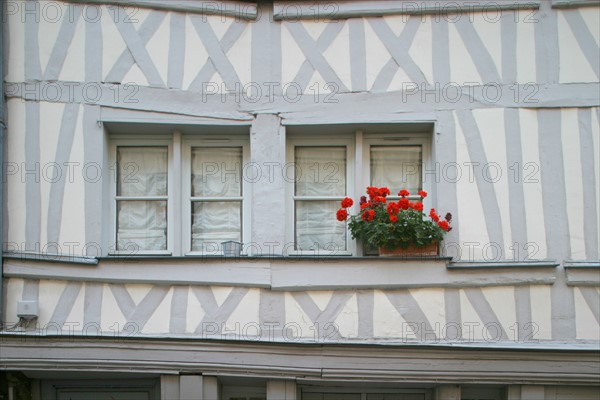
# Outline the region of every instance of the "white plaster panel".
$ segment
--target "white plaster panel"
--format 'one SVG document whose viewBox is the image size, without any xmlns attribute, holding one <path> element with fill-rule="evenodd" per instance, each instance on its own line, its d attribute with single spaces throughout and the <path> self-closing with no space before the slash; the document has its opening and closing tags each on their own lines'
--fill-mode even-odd
<svg viewBox="0 0 600 400">
<path fill-rule="evenodd" d="M 64 195 L 62 209 L 61 228 L 59 238 L 59 243 L 64 244 L 63 252 L 70 252 L 66 243 L 76 243 L 68 245 L 73 247 L 72 253 L 77 256 L 81 255 L 85 255 L 84 248 L 87 244 L 85 234 L 85 187 L 86 179 L 95 180 L 96 168 L 89 168 L 89 177 L 84 176 L 84 169 L 85 161 L 84 157 L 83 130 L 83 107 L 80 106 L 74 139 L 69 160 L 70 163 L 78 163 L 73 165 L 73 175 L 69 175 L 70 172 L 66 166 L 62 169 L 63 174 L 61 178 L 65 180 Z M 102 183 L 97 182 L 98 185 Z"/>
<path fill-rule="evenodd" d="M 389 15 L 382 17 L 396 36 L 399 36 L 404 29 L 410 17 L 411 16 L 405 15 Z"/>
<path fill-rule="evenodd" d="M 242 340 L 247 339 L 251 339 L 256 336 L 259 339 L 267 339 L 267 337 L 261 337 L 261 333 L 259 328 L 260 324 L 259 314 L 260 294 L 260 289 L 250 289 L 241 301 L 236 309 L 232 313 L 227 320 L 225 324 L 225 331 L 228 333 L 235 332 Z"/>
<path fill-rule="evenodd" d="M 595 40 L 596 45 L 600 46 L 600 7 L 583 7 L 578 9 L 578 11 L 584 20 L 588 28 Z"/>
<path fill-rule="evenodd" d="M 148 80 L 143 72 L 139 67 L 137 63 L 132 66 L 124 77 L 122 81 L 124 84 L 127 83 L 133 84 L 141 86 L 149 86 Z"/>
<path fill-rule="evenodd" d="M 126 317 L 123 315 L 115 297 L 110 289 L 109 285 L 103 285 L 103 291 L 101 313 L 101 330 L 104 332 L 112 332 L 116 333 L 121 331 L 125 325 L 127 321 Z"/>
<path fill-rule="evenodd" d="M 375 290 L 374 295 L 373 323 L 374 337 L 379 338 L 412 339 L 416 339 L 414 332 L 409 328 L 411 327 L 390 302 L 386 295 L 381 290 Z"/>
<path fill-rule="evenodd" d="M 139 305 L 146 295 L 149 293 L 153 286 L 146 284 L 126 284 L 125 287 L 132 299 L 135 304 Z"/>
<path fill-rule="evenodd" d="M 282 63 L 282 85 L 284 86 L 289 83 L 294 81 L 300 67 L 305 60 L 306 59 L 304 55 L 291 34 L 287 28 L 288 21 L 281 24 L 285 28 L 281 30 Z"/>
<path fill-rule="evenodd" d="M 473 60 L 464 43 L 454 23 L 449 23 L 449 36 L 450 58 L 451 81 L 459 85 L 483 83 L 483 81 L 475 65 Z"/>
<path fill-rule="evenodd" d="M 187 320 L 186 318 L 186 332 L 193 333 L 202 320 L 205 315 L 204 309 L 203 309 L 201 304 L 197 298 L 194 294 L 192 290 L 189 290 L 188 293 Z"/>
<path fill-rule="evenodd" d="M 82 284 L 76 299 L 73 303 L 72 308 L 65 322 L 64 330 L 74 330 L 78 331 L 83 329 L 85 298 L 85 285 Z"/>
<path fill-rule="evenodd" d="M 221 306 L 227 298 L 233 289 L 232 287 L 231 287 L 212 286 L 211 289 L 218 305 Z"/>
<path fill-rule="evenodd" d="M 433 32 L 432 24 L 434 23 L 431 16 L 423 16 L 420 24 L 408 53 L 423 73 L 430 84 L 434 84 L 433 69 Z"/>
<path fill-rule="evenodd" d="M 102 49 L 98 49 L 102 55 L 102 71 L 103 77 L 106 77 L 123 51 L 127 49 L 126 45 L 122 37 L 115 24 L 115 19 L 108 6 L 102 6 L 102 17 L 100 21 L 103 35 L 103 45 Z"/>
<path fill-rule="evenodd" d="M 232 23 L 238 23 L 234 18 L 223 16 L 225 15 L 201 15 L 200 17 L 203 22 L 208 22 L 215 34 L 218 39 L 221 40 L 228 29 Z"/>
<path fill-rule="evenodd" d="M 49 5 L 42 6 L 38 25 L 38 36 L 40 64 L 43 72 L 45 71 L 60 29 L 64 20 L 73 22 L 75 15 L 72 15 L 73 6 L 66 7 L 64 3 L 55 1 L 47 3 Z M 11 35 L 10 39 L 12 43 L 13 39 Z M 19 22 L 24 25 L 22 21 Z"/>
<path fill-rule="evenodd" d="M 316 338 L 314 324 L 289 292 L 285 294 L 285 320 L 286 328 L 291 331 L 288 335 L 288 340 L 295 337 Z"/>
<path fill-rule="evenodd" d="M 61 72 L 59 76 L 59 80 L 66 81 L 81 82 L 85 81 L 85 20 L 81 17 L 76 26 L 72 41 L 69 47 Z"/>
<path fill-rule="evenodd" d="M 6 164 L 8 173 L 8 165 L 12 165 L 14 172 L 5 174 L 6 184 L 6 214 L 5 223 L 8 227 L 8 232 L 6 240 L 10 245 L 9 250 L 24 250 L 26 219 L 26 185 L 22 175 L 22 171 L 24 167 L 25 155 L 25 131 L 26 111 L 25 102 L 17 98 L 7 100 L 7 109 L 8 113 L 7 118 L 11 127 L 11 134 L 6 135 L 6 162 L 15 164 Z"/>
<path fill-rule="evenodd" d="M 535 50 L 535 28 L 536 24 L 532 16 L 533 11 L 529 10 L 516 11 L 516 17 L 518 21 L 517 26 L 517 52 L 516 56 L 517 68 L 517 81 L 520 83 L 532 83 L 537 81 Z"/>
<path fill-rule="evenodd" d="M 349 338 L 354 338 L 358 337 L 358 311 L 357 296 L 358 295 L 354 294 L 343 307 L 341 312 L 334 322 L 336 326 L 342 337 Z"/>
<path fill-rule="evenodd" d="M 25 58 L 24 49 L 25 51 L 25 21 L 22 9 L 18 9 L 17 12 L 11 13 L 7 12 L 3 15 L 7 22 L 8 27 L 7 31 L 9 42 L 4 50 L 7 63 L 7 69 L 5 72 L 5 80 L 8 82 L 20 82 L 25 80 L 24 74 Z M 12 3 L 15 5 L 19 5 L 21 3 Z"/>
<path fill-rule="evenodd" d="M 512 243 L 509 194 L 508 179 L 514 179 L 514 174 L 509 168 L 506 156 L 507 151 L 505 139 L 506 135 L 504 123 L 504 113 L 503 109 L 484 109 L 472 111 L 478 125 L 488 165 L 483 167 L 482 172 L 484 179 L 486 183 L 494 186 L 496 198 L 499 206 L 504 243 L 499 243 L 503 253 L 496 256 L 492 250 L 489 250 L 487 257 L 495 259 L 516 259 L 510 249 Z M 511 205 L 514 207 L 520 207 L 523 205 Z"/>
<path fill-rule="evenodd" d="M 537 114 L 535 110 L 520 109 L 521 142 L 522 146 L 523 176 L 523 184 L 527 229 L 527 240 L 530 245 L 529 259 L 545 259 L 547 255 L 547 250 L 545 228 L 545 224 L 542 203 L 543 205 L 539 151 Z"/>
<path fill-rule="evenodd" d="M 485 12 L 477 13 L 471 13 L 462 16 L 465 18 L 469 18 L 482 41 L 487 51 L 489 52 L 492 59 L 500 76 L 502 76 L 502 38 L 500 18 L 502 14 L 502 11 L 494 7 L 489 7 Z"/>
<path fill-rule="evenodd" d="M 418 304 L 428 320 L 435 332 L 437 337 L 440 338 L 445 329 L 446 319 L 445 308 L 444 289 L 411 289 L 410 293 Z M 427 338 L 430 339 L 429 335 Z"/>
<path fill-rule="evenodd" d="M 581 339 L 600 340 L 600 327 L 596 319 L 596 318 L 583 297 L 579 288 L 574 289 L 575 308 L 576 330 L 576 338 Z"/>
<path fill-rule="evenodd" d="M 558 37 L 559 47 L 560 68 L 559 83 L 585 82 L 597 82 L 598 78 L 592 68 L 564 16 L 564 11 L 559 11 L 557 19 L 558 21 L 558 29 L 559 33 Z"/>
<path fill-rule="evenodd" d="M 141 332 L 148 334 L 157 333 L 157 334 L 169 332 L 170 319 L 171 311 L 171 305 L 174 288 L 172 286 L 167 294 L 158 306 L 152 315 L 148 320 L 144 327 L 139 327 Z"/>
<path fill-rule="evenodd" d="M 518 338 L 517 334 L 518 330 L 514 328 L 517 322 L 515 296 L 515 288 L 505 286 L 503 287 L 490 287 L 482 288 L 483 294 L 487 300 L 509 338 L 509 340 L 515 340 Z M 493 330 L 490 334 L 494 335 Z"/>
<path fill-rule="evenodd" d="M 13 324 L 18 322 L 17 311 L 17 302 L 22 299 L 23 290 L 24 286 L 24 280 L 17 278 L 10 278 L 5 281 L 6 283 L 6 291 L 5 296 L 6 302 L 4 305 L 4 312 L 3 316 L 5 324 Z"/>
<path fill-rule="evenodd" d="M 475 309 L 463 290 L 460 290 L 461 318 L 462 316 L 462 339 L 468 341 L 480 341 L 484 340 L 485 323 L 482 320 L 477 313 Z"/>
<path fill-rule="evenodd" d="M 50 320 L 60 297 L 66 285 L 66 281 L 44 280 L 39 282 L 39 312 L 38 323 L 41 328 L 45 327 L 52 321 Z"/>
<path fill-rule="evenodd" d="M 535 330 L 532 339 L 548 340 L 552 338 L 551 311 L 551 307 L 549 307 L 551 296 L 551 286 L 543 285 L 530 286 L 531 308 L 532 322 Z"/>
<path fill-rule="evenodd" d="M 307 293 L 313 300 L 319 308 L 323 311 L 326 307 L 331 299 L 332 295 L 333 295 L 333 291 L 307 291 Z"/>
<path fill-rule="evenodd" d="M 402 68 L 398 68 L 392 80 L 391 81 L 387 91 L 398 91 L 402 90 L 407 87 L 413 87 L 412 85 L 413 81 Z M 416 82 L 417 86 L 421 84 L 421 82 Z"/>
<path fill-rule="evenodd" d="M 252 64 L 251 60 L 252 42 L 252 29 L 250 28 L 250 24 L 246 24 L 244 31 L 232 47 L 226 54 L 234 69 L 242 85 L 244 85 L 252 81 L 251 72 L 251 68 Z M 249 99 L 253 99 L 256 94 L 251 92 L 247 94 Z M 266 89 L 261 86 L 261 89 L 266 90 Z"/>
<path fill-rule="evenodd" d="M 462 201 L 458 201 L 458 213 L 461 217 L 460 224 L 461 229 L 462 261 L 483 260 L 483 255 L 482 250 L 484 245 L 489 244 L 489 238 L 486 227 L 482 203 L 474 176 L 468 163 L 471 162 L 464 134 L 457 118 L 455 118 L 457 162 L 461 167 L 462 171 L 462 175 L 457 183 L 457 193 L 460 193 Z"/>
<path fill-rule="evenodd" d="M 50 192 L 52 186 L 58 175 L 63 172 L 58 166 L 55 166 L 55 159 L 61 127 L 65 104 L 56 103 L 40 102 L 40 166 L 41 172 L 40 180 L 41 202 L 41 224 L 40 229 L 41 233 L 40 238 L 41 240 L 40 247 L 44 252 L 56 253 L 61 250 L 54 247 L 44 250 L 44 246 L 48 243 L 47 233 L 49 200 Z"/>
<path fill-rule="evenodd" d="M 327 20 L 325 21 L 316 19 L 314 20 L 305 20 L 293 22 L 291 23 L 298 23 L 302 24 L 310 36 L 316 41 L 320 36 L 326 27 L 328 23 L 346 23 L 342 20 L 335 20 L 331 21 Z"/>
<path fill-rule="evenodd" d="M 208 60 L 208 54 L 192 23 L 189 16 L 186 16 L 185 21 L 185 35 L 186 39 L 185 46 L 185 55 L 184 70 L 182 86 L 186 90 L 189 86 L 195 79 L 198 73 Z"/>
<path fill-rule="evenodd" d="M 371 88 L 381 70 L 391 58 L 390 54 L 375 32 L 373 30 L 367 20 L 364 25 L 365 29 L 366 57 L 367 88 Z"/>
<path fill-rule="evenodd" d="M 324 58 L 325 58 L 345 86 L 349 88 L 351 87 L 350 49 L 349 38 L 349 24 L 342 20 L 336 23 L 343 23 L 344 25 L 342 29 L 328 48 L 323 53 Z"/>
<path fill-rule="evenodd" d="M 148 42 L 146 46 L 147 51 L 164 83 L 166 83 L 168 76 L 169 53 L 170 31 L 170 17 L 168 14 L 163 20 L 157 30 Z M 172 15 L 175 13 L 169 13 Z"/>
<path fill-rule="evenodd" d="M 578 109 L 561 109 L 561 132 L 563 159 L 565 176 L 566 194 L 569 234 L 571 249 L 571 259 L 585 259 L 587 254 L 585 252 L 584 221 L 583 183 L 578 114 Z"/>
</svg>

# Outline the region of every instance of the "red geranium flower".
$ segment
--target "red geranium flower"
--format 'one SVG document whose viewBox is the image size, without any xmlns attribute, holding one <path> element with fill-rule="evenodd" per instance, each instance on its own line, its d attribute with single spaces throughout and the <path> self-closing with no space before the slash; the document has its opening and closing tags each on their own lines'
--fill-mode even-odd
<svg viewBox="0 0 600 400">
<path fill-rule="evenodd" d="M 399 212 L 400 208 L 401 207 L 397 204 L 399 203 L 392 202 L 388 204 L 387 209 L 388 214 L 396 214 Z"/>
<path fill-rule="evenodd" d="M 410 194 L 406 189 L 402 189 L 398 194 L 400 196 L 409 196 Z"/>
<path fill-rule="evenodd" d="M 407 198 L 403 197 L 400 199 L 399 199 L 398 203 L 401 209 L 406 210 L 410 207 L 410 202 Z"/>
<path fill-rule="evenodd" d="M 372 221 L 374 219 L 375 215 L 375 210 L 369 210 L 367 211 L 368 215 L 368 221 Z"/>
<path fill-rule="evenodd" d="M 426 194 L 428 193 L 422 190 L 421 189 L 418 193 L 420 197 L 421 196 L 423 198 L 427 197 L 428 194 Z"/>
<path fill-rule="evenodd" d="M 417 202 L 413 204 L 413 209 L 419 211 L 423 211 L 423 203 L 421 202 Z"/>
<path fill-rule="evenodd" d="M 438 226 L 445 231 L 449 231 L 449 225 L 447 221 L 445 220 L 441 220 L 443 221 L 438 222 Z"/>
<path fill-rule="evenodd" d="M 398 222 L 398 217 L 395 215 L 390 215 L 390 217 L 389 218 L 392 223 L 394 223 Z"/>
<path fill-rule="evenodd" d="M 348 214 L 347 210 L 342 208 L 337 211 L 336 216 L 339 222 L 340 221 L 344 221 L 347 219 L 348 215 Z"/>
<path fill-rule="evenodd" d="M 353 200 L 351 198 L 347 197 L 342 200 L 341 205 L 344 208 L 348 208 L 352 206 L 353 204 Z"/>
</svg>

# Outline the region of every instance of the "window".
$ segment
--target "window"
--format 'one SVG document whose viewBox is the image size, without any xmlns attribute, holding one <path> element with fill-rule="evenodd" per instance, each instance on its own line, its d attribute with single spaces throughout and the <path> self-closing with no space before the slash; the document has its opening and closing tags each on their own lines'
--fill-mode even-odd
<svg viewBox="0 0 600 400">
<path fill-rule="evenodd" d="M 171 135 L 141 140 L 122 137 L 113 138 L 111 154 L 116 164 L 116 184 L 113 189 L 114 253 L 153 255 L 221 254 L 221 243 L 229 240 L 242 242 L 248 235 L 248 224 L 243 221 L 247 214 L 244 209 L 248 203 L 244 198 L 245 191 L 242 168 L 248 153 L 247 138 L 242 136 L 216 137 L 192 135 L 188 136 L 175 133 Z"/>
<path fill-rule="evenodd" d="M 288 213 L 288 239 L 293 243 L 294 254 L 333 254 L 341 255 L 360 254 L 371 255 L 370 249 L 362 249 L 352 239 L 345 225 L 335 220 L 335 213 L 340 205 L 340 200 L 347 196 L 356 200 L 364 194 L 366 186 L 389 187 L 393 195 L 405 188 L 415 195 L 421 189 L 431 191 L 430 184 L 424 180 L 424 170 L 431 162 L 430 136 L 426 134 L 411 134 L 365 133 L 358 131 L 353 134 L 337 135 L 327 138 L 297 134 L 289 135 L 287 158 L 294 166 L 294 180 L 288 175 L 289 209 L 294 211 Z M 396 195 L 389 199 L 398 199 Z"/>
</svg>

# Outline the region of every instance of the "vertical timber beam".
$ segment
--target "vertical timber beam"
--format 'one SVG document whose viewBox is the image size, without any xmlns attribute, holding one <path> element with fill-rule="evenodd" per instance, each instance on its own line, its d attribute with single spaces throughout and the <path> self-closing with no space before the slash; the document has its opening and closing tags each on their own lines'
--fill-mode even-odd
<svg viewBox="0 0 600 400">
<path fill-rule="evenodd" d="M 461 400 L 461 387 L 456 385 L 442 385 L 444 386 L 439 386 L 435 388 L 434 395 L 434 400 Z"/>
<path fill-rule="evenodd" d="M 183 375 L 179 377 L 179 400 L 192 400 L 207 399 L 209 398 L 199 395 L 203 394 L 203 377 L 200 375 Z"/>
<path fill-rule="evenodd" d="M 296 400 L 297 396 L 297 390 L 295 381 L 289 380 L 271 380 L 267 382 L 267 400 Z"/>
<path fill-rule="evenodd" d="M 165 400 L 178 399 L 180 398 L 180 377 L 177 375 L 161 375 L 160 380 L 160 388 L 161 396 L 160 398 Z"/>
<path fill-rule="evenodd" d="M 202 392 L 203 396 L 203 400 L 221 399 L 220 387 L 218 380 L 216 377 L 207 376 L 203 376 L 203 388 Z"/>
</svg>

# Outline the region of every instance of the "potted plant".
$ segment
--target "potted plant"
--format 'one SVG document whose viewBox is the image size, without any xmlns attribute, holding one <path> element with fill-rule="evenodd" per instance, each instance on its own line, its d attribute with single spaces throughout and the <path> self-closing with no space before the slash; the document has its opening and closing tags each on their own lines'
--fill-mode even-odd
<svg viewBox="0 0 600 400">
<path fill-rule="evenodd" d="M 381 255 L 418 256 L 434 256 L 438 254 L 438 245 L 443 239 L 445 233 L 451 230 L 450 223 L 453 216 L 448 212 L 443 220 L 432 207 L 428 217 L 423 211 L 423 200 L 428 194 L 424 191 L 419 191 L 420 200 L 413 202 L 407 197 L 411 194 L 406 190 L 401 190 L 398 194 L 399 200 L 387 202 L 387 196 L 391 194 L 388 188 L 367 187 L 368 196 L 362 196 L 360 200 L 360 212 L 355 215 L 350 215 L 348 210 L 354 203 L 352 199 L 348 197 L 342 200 L 341 207 L 337 212 L 337 219 L 342 222 L 348 221 L 348 226 L 353 238 L 362 240 L 364 244 L 377 247 Z"/>
</svg>

